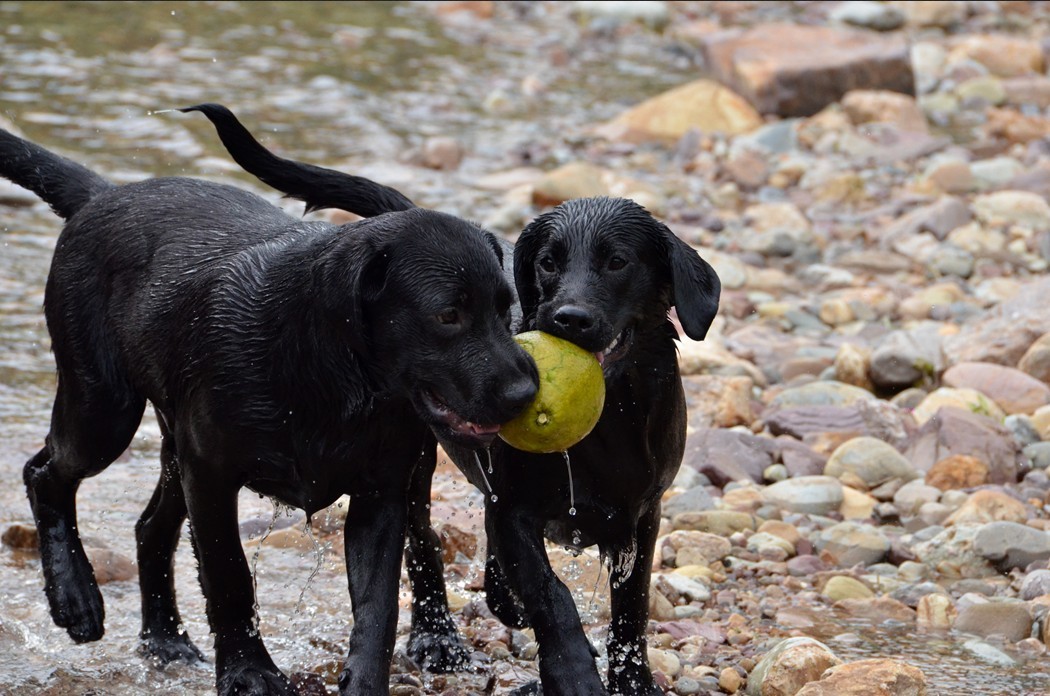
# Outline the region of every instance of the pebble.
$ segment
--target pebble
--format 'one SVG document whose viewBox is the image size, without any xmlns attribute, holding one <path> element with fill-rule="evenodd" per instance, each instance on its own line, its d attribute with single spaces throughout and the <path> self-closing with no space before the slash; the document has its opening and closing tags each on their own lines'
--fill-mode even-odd
<svg viewBox="0 0 1050 696">
<path fill-rule="evenodd" d="M 826 669 L 843 663 L 827 645 L 809 637 L 797 637 L 784 639 L 765 654 L 749 675 L 746 693 L 750 696 L 763 696 L 767 694 L 797 694 L 800 689 L 810 682 L 820 678 Z"/>
</svg>

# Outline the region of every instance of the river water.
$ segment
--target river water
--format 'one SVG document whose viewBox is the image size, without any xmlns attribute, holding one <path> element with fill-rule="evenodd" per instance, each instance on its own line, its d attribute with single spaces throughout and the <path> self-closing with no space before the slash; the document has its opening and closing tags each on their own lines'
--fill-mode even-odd
<svg viewBox="0 0 1050 696">
<path fill-rule="evenodd" d="M 499 2 L 491 20 L 464 13 L 443 16 L 425 3 L 152 2 L 148 3 L 0 2 L 0 116 L 37 141 L 122 182 L 173 173 L 238 181 L 297 213 L 302 205 L 281 201 L 231 165 L 206 119 L 165 110 L 211 100 L 227 104 L 270 147 L 288 156 L 367 175 L 402 189 L 420 204 L 481 221 L 499 205 L 499 194 L 473 184 L 485 174 L 523 165 L 550 166 L 586 147 L 586 128 L 644 98 L 697 76 L 693 50 L 645 30 L 624 31 L 583 23 L 571 14 L 571 3 Z M 176 666 L 160 673 L 138 657 L 139 599 L 135 580 L 104 584 L 107 615 L 104 639 L 78 647 L 48 617 L 37 556 L 3 546 L 0 550 L 0 694 L 192 694 L 213 692 L 212 668 Z M 44 204 L 0 205 L 0 529 L 32 520 L 21 482 L 21 466 L 40 446 L 47 431 L 54 386 L 53 364 L 41 310 L 44 282 L 60 224 Z M 329 674 L 338 669 L 350 623 L 345 574 L 337 551 L 320 556 L 306 536 L 281 547 L 263 546 L 256 565 L 262 630 L 275 661 L 284 671 Z M 80 533 L 92 544 L 134 559 L 134 525 L 157 480 L 160 432 L 148 414 L 130 450 L 103 474 L 84 483 L 78 496 Z M 1035 693 L 1048 671 L 976 669 L 950 642 L 935 646 L 901 637 L 902 658 L 924 668 L 939 693 Z M 177 590 L 186 628 L 207 655 L 212 649 L 188 539 L 183 539 L 177 561 Z M 435 516 L 455 517 L 460 526 L 477 528 L 480 497 L 449 466 L 442 466 L 435 484 Z M 406 163 L 428 136 L 453 136 L 469 154 L 455 173 L 435 171 Z M 265 527 L 302 526 L 302 520 L 275 512 L 270 501 L 245 493 L 240 503 L 249 557 Z M 840 649 L 851 657 L 895 655 L 893 646 L 873 637 Z M 402 611 L 402 638 L 409 615 Z"/>
</svg>

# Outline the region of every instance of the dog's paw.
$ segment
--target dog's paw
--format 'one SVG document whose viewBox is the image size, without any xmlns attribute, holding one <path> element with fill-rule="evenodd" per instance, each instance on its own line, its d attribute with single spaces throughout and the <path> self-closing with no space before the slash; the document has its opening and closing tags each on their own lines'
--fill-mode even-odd
<svg viewBox="0 0 1050 696">
<path fill-rule="evenodd" d="M 175 636 L 150 636 L 143 638 L 139 648 L 139 653 L 145 657 L 157 668 L 163 668 L 172 663 L 179 662 L 189 664 L 196 664 L 206 662 L 205 656 L 193 643 L 185 633 Z"/>
<path fill-rule="evenodd" d="M 104 603 L 90 565 L 83 556 L 72 556 L 64 571 L 47 573 L 45 588 L 53 621 L 58 626 L 65 629 L 72 640 L 77 643 L 84 643 L 98 640 L 104 635 Z"/>
<path fill-rule="evenodd" d="M 265 667 L 252 663 L 245 662 L 241 664 L 228 667 L 217 681 L 217 696 L 297 696 L 297 691 L 288 678 L 274 667 L 269 666 Z"/>
<path fill-rule="evenodd" d="M 457 634 L 414 633 L 410 638 L 407 648 L 408 655 L 422 670 L 433 673 L 447 673 L 467 670 L 471 664 L 471 652 L 463 643 Z"/>
<path fill-rule="evenodd" d="M 524 685 L 510 692 L 509 696 L 543 696 L 543 688 L 539 680 L 535 680 L 527 683 Z"/>
</svg>

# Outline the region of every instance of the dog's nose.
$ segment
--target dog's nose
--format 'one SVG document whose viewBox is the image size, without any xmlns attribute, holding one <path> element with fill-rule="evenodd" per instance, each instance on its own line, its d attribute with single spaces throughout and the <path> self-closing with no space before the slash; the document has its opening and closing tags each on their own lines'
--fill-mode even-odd
<svg viewBox="0 0 1050 696">
<path fill-rule="evenodd" d="M 594 326 L 594 316 L 586 309 L 577 305 L 564 305 L 556 310 L 553 315 L 554 322 L 563 330 L 574 333 L 585 332 Z"/>
<path fill-rule="evenodd" d="M 538 384 L 537 379 L 532 373 L 512 382 L 505 387 L 502 395 L 502 399 L 506 408 L 515 415 L 521 412 L 532 400 L 535 396 L 538 389 Z"/>
</svg>

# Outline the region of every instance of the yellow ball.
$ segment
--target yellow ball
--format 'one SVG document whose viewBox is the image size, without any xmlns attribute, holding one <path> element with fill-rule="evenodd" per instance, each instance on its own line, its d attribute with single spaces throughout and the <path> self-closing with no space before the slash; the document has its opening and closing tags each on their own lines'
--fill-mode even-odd
<svg viewBox="0 0 1050 696">
<path fill-rule="evenodd" d="M 539 387 L 533 402 L 518 416 L 501 427 L 499 434 L 502 439 L 515 448 L 534 453 L 547 453 L 567 450 L 588 435 L 599 419 L 604 405 L 605 385 L 602 369 L 595 355 L 568 341 L 540 331 L 529 331 L 513 337 L 534 360 L 539 373 Z"/>
</svg>

